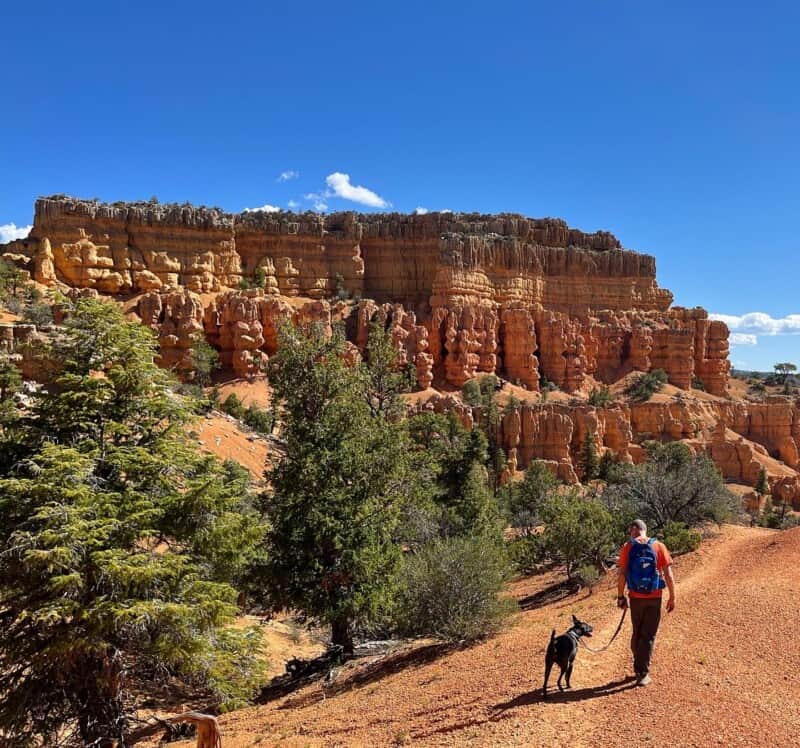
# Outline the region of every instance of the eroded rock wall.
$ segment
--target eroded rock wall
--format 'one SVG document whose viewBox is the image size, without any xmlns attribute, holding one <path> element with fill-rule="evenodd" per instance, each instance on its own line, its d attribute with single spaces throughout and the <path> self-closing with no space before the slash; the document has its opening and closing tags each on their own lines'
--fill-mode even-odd
<svg viewBox="0 0 800 748">
<path fill-rule="evenodd" d="M 656 284 L 654 257 L 623 249 L 617 239 L 607 232 L 583 233 L 556 219 L 533 219 L 511 214 L 494 215 L 438 213 L 424 215 L 339 213 L 330 215 L 256 212 L 233 214 L 214 208 L 149 203 L 102 203 L 57 196 L 37 200 L 31 236 L 7 246 L 7 253 L 26 262 L 39 283 L 94 290 L 110 295 L 195 293 L 201 296 L 203 329 L 237 373 L 258 371 L 269 352 L 270 320 L 291 298 L 326 303 L 353 298 L 368 298 L 379 308 L 392 307 L 385 315 L 405 362 L 417 367 L 419 386 L 441 383 L 457 386 L 482 373 L 496 373 L 536 392 L 542 375 L 568 393 L 580 390 L 589 376 L 608 384 L 630 372 L 664 368 L 672 384 L 687 389 L 700 380 L 710 393 L 725 394 L 728 377 L 728 333 L 724 323 L 709 321 L 704 310 L 670 308 L 671 294 Z M 164 333 L 164 360 L 183 368 L 187 332 L 179 326 Z M 258 302 L 230 293 L 244 281 L 257 287 Z M 159 312 L 165 321 L 189 311 Z M 197 323 L 197 309 L 191 311 L 192 331 Z"/>
</svg>

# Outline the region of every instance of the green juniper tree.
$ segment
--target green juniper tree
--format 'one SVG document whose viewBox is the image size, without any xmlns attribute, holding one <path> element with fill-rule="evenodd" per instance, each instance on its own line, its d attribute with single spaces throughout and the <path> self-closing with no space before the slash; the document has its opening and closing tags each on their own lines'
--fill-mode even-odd
<svg viewBox="0 0 800 748">
<path fill-rule="evenodd" d="M 580 456 L 580 462 L 583 472 L 583 480 L 587 482 L 598 477 L 600 462 L 597 452 L 595 432 L 589 430 L 587 434 L 582 446 Z"/>
<path fill-rule="evenodd" d="M 286 449 L 283 457 L 269 474 L 270 490 L 264 501 L 271 525 L 267 535 L 268 562 L 265 579 L 272 606 L 291 606 L 330 625 L 332 643 L 352 652 L 354 627 L 358 622 L 368 620 L 388 604 L 401 549 L 393 540 L 409 485 L 407 424 L 394 416 L 397 410 L 391 386 L 379 385 L 383 375 L 369 369 L 369 362 L 349 367 L 344 359 L 344 336 L 338 328 L 329 339 L 317 325 L 306 331 L 285 326 L 281 329 L 279 352 L 270 360 L 270 379 L 281 416 Z"/>
<path fill-rule="evenodd" d="M 605 571 L 605 559 L 616 545 L 615 530 L 613 517 L 606 507 L 595 499 L 582 497 L 575 491 L 565 495 L 552 494 L 543 508 L 543 517 L 545 521 L 544 546 L 551 557 L 564 563 L 568 579 L 572 579 L 574 573 L 581 566 L 591 564 L 599 570 Z"/>
<path fill-rule="evenodd" d="M 496 376 L 489 374 L 466 381 L 462 388 L 462 392 L 465 402 L 473 408 L 476 416 L 476 426 L 482 430 L 486 436 L 488 444 L 488 478 L 493 494 L 497 496 L 500 486 L 500 476 L 506 466 L 506 455 L 500 443 L 500 429 L 503 412 L 500 408 L 495 398 L 495 393 L 500 387 L 500 383 Z"/>
<path fill-rule="evenodd" d="M 213 372 L 220 367 L 219 356 L 217 352 L 207 341 L 204 337 L 201 336 L 194 340 L 191 351 L 192 361 L 194 368 L 194 381 L 201 387 L 206 387 L 210 385 Z"/>
<path fill-rule="evenodd" d="M 558 484 L 558 480 L 549 467 L 543 461 L 535 460 L 530 463 L 525 471 L 523 480 L 510 486 L 507 499 L 506 510 L 510 524 L 517 528 L 526 530 L 541 522 L 541 512 L 546 502 L 555 491 Z"/>
<path fill-rule="evenodd" d="M 125 323 L 117 306 L 81 298 L 67 308 L 68 320 L 53 344 L 52 358 L 61 366 L 53 387 L 35 394 L 33 404 L 17 425 L 14 451 L 5 439 L 0 446 L 0 681 L 0 733 L 15 744 L 126 745 L 132 704 L 125 698 L 133 679 L 172 673 L 202 684 L 216 693 L 222 707 L 246 699 L 260 677 L 258 634 L 226 627 L 237 614 L 237 592 L 229 582 L 240 578 L 256 555 L 264 531 L 241 473 L 200 454 L 187 438 L 183 429 L 192 409 L 173 390 L 171 375 L 155 366 L 156 344 L 153 334 L 142 326 Z"/>
</svg>

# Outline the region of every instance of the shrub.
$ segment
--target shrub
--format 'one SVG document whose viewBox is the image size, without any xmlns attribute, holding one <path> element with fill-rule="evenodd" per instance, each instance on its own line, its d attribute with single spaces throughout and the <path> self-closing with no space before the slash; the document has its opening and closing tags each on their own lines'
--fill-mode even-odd
<svg viewBox="0 0 800 748">
<path fill-rule="evenodd" d="M 527 533 L 510 540 L 507 547 L 511 566 L 518 574 L 529 574 L 535 572 L 538 566 L 546 560 L 546 550 L 544 542 L 544 536 L 540 533 Z"/>
<path fill-rule="evenodd" d="M 237 419 L 242 420 L 244 417 L 246 410 L 240 398 L 235 393 L 231 393 L 223 402 L 221 406 L 223 412 Z"/>
<path fill-rule="evenodd" d="M 592 564 L 584 564 L 577 569 L 575 576 L 582 586 L 588 587 L 590 590 L 601 580 L 601 574 L 596 565 Z"/>
<path fill-rule="evenodd" d="M 587 482 L 598 477 L 599 473 L 599 458 L 597 453 L 596 438 L 593 431 L 588 431 L 580 452 L 580 462 L 583 474 L 583 481 Z"/>
<path fill-rule="evenodd" d="M 207 341 L 203 336 L 194 341 L 191 351 L 192 362 L 194 367 L 194 378 L 197 384 L 202 387 L 210 385 L 213 372 L 220 367 L 219 356 L 217 352 Z"/>
<path fill-rule="evenodd" d="M 600 408 L 606 407 L 614 402 L 614 398 L 608 386 L 603 385 L 599 388 L 593 388 L 589 396 L 588 401 L 589 405 Z"/>
<path fill-rule="evenodd" d="M 602 499 L 604 504 L 645 520 L 654 533 L 660 532 L 671 522 L 680 522 L 691 528 L 707 520 L 720 522 L 730 518 L 739 502 L 726 487 L 718 469 L 705 454 L 694 456 L 686 445 L 676 442 L 662 445 L 653 442 L 648 445 L 649 459 L 640 465 L 630 466 L 619 475 L 619 482 L 606 488 Z"/>
<path fill-rule="evenodd" d="M 423 546 L 418 553 L 409 556 L 405 559 L 400 572 L 395 617 L 399 630 L 406 635 L 432 636 L 448 641 L 474 640 L 496 631 L 514 607 L 512 601 L 499 598 L 509 570 L 507 556 L 501 544 L 479 535 L 438 539 Z"/>
<path fill-rule="evenodd" d="M 625 390 L 626 394 L 635 400 L 642 401 L 646 401 L 650 399 L 652 395 L 661 390 L 668 380 L 666 372 L 662 369 L 656 369 L 650 372 L 642 374 L 635 378 Z"/>
<path fill-rule="evenodd" d="M 26 322 L 41 327 L 47 326 L 53 324 L 53 315 L 52 308 L 49 304 L 39 301 L 33 301 L 22 308 L 22 319 Z"/>
<path fill-rule="evenodd" d="M 534 461 L 529 464 L 522 482 L 510 484 L 506 495 L 505 510 L 507 518 L 511 525 L 518 528 L 528 528 L 540 523 L 541 510 L 547 500 L 554 491 L 558 484 L 558 480 L 543 461 Z"/>
<path fill-rule="evenodd" d="M 661 538 L 673 555 L 678 555 L 696 550 L 700 545 L 702 541 L 702 534 L 697 530 L 690 529 L 684 523 L 671 521 L 666 524 L 661 534 Z"/>
<path fill-rule="evenodd" d="M 570 580 L 576 570 L 585 564 L 594 564 L 599 569 L 604 568 L 604 560 L 616 546 L 614 519 L 606 507 L 598 501 L 592 498 L 583 499 L 576 491 L 563 496 L 555 495 L 548 501 L 542 512 L 545 521 L 544 544 L 551 558 L 565 564 L 567 576 Z"/>
<path fill-rule="evenodd" d="M 703 380 L 698 377 L 694 377 L 692 381 L 692 388 L 701 391 L 705 391 L 705 386 Z"/>
<path fill-rule="evenodd" d="M 258 433 L 264 435 L 268 435 L 272 433 L 274 422 L 274 416 L 269 410 L 259 408 L 254 405 L 250 405 L 243 413 L 242 420 L 245 424 Z"/>
</svg>

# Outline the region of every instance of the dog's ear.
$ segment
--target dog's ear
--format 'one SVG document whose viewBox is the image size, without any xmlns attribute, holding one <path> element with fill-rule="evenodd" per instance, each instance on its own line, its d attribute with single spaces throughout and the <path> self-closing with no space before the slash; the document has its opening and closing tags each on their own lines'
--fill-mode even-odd
<svg viewBox="0 0 800 748">
<path fill-rule="evenodd" d="M 574 614 L 572 614 L 572 619 L 574 624 L 576 625 L 580 624 L 580 622 Z"/>
</svg>

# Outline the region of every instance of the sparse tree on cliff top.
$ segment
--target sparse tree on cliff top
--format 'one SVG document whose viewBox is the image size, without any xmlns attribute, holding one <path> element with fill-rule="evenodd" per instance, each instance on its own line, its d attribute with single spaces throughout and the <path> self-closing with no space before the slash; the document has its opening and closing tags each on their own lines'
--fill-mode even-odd
<svg viewBox="0 0 800 748">
<path fill-rule="evenodd" d="M 344 362 L 344 337 L 338 329 L 329 340 L 317 325 L 305 332 L 286 326 L 281 330 L 279 352 L 270 360 L 270 379 L 284 426 L 285 455 L 269 474 L 271 489 L 264 500 L 271 525 L 267 536 L 268 560 L 265 581 L 270 602 L 276 607 L 291 606 L 331 625 L 332 642 L 352 651 L 354 624 L 375 614 L 389 600 L 392 579 L 401 553 L 393 538 L 408 485 L 408 446 L 406 422 L 394 418 L 396 395 L 376 384 L 382 378 L 369 370 L 367 362 L 351 368 Z"/>
<path fill-rule="evenodd" d="M 797 371 L 797 367 L 794 363 L 786 362 L 774 364 L 774 369 L 780 378 L 781 383 L 785 383 L 790 375 Z"/>
<path fill-rule="evenodd" d="M 226 581 L 241 577 L 263 534 L 240 472 L 230 470 L 195 450 L 181 427 L 190 413 L 183 399 L 175 395 L 169 375 L 154 364 L 155 339 L 145 327 L 125 323 L 116 306 L 82 298 L 70 308 L 68 322 L 54 346 L 61 370 L 52 391 L 36 395 L 33 408 L 17 426 L 22 446 L 11 468 L 0 470 L 0 733 L 16 745 L 125 745 L 133 705 L 125 699 L 132 679 L 153 677 L 154 672 L 183 675 L 211 687 L 223 703 L 233 704 L 249 695 L 259 673 L 255 632 L 226 628 L 237 612 L 237 591 Z"/>
</svg>

